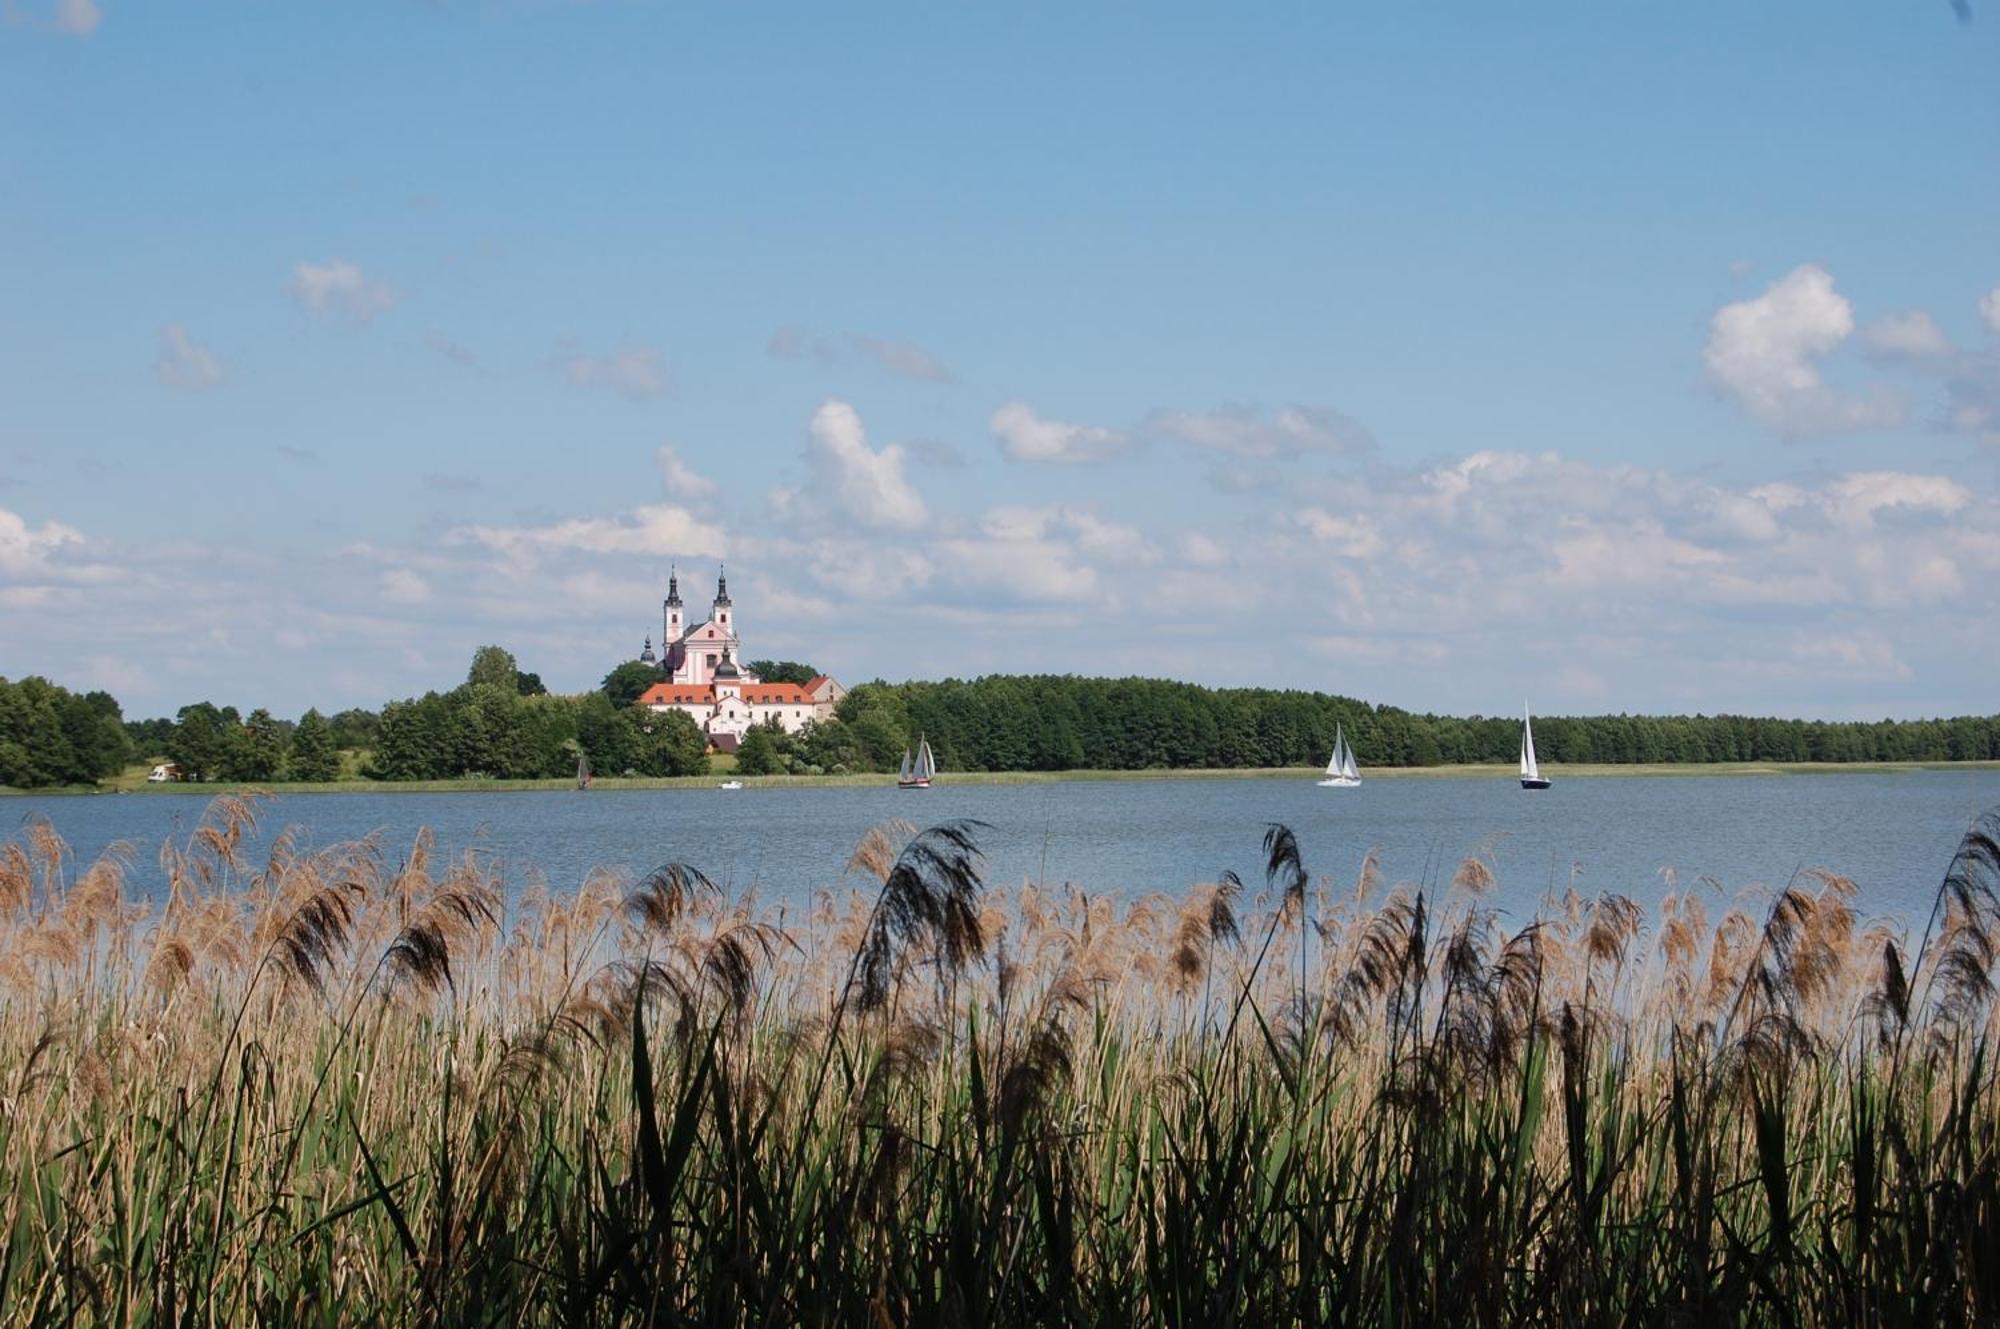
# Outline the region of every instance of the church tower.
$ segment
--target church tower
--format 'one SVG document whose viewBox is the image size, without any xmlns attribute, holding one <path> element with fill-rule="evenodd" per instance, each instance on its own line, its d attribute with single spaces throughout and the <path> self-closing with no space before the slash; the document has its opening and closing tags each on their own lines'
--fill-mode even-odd
<svg viewBox="0 0 2000 1329">
<path fill-rule="evenodd" d="M 718 564 L 718 584 L 711 619 L 727 635 L 733 637 L 737 636 L 732 620 L 732 603 L 727 590 L 726 574 L 722 566 Z"/>
<path fill-rule="evenodd" d="M 677 568 L 670 569 L 670 580 L 668 594 L 664 604 L 664 620 L 663 653 L 670 652 L 674 644 L 680 642 L 685 630 L 683 603 L 678 587 Z"/>
</svg>

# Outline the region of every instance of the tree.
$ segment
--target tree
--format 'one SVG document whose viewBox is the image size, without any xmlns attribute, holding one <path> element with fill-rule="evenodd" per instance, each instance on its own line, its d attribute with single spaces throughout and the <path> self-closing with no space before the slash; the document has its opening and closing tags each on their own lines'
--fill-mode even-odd
<svg viewBox="0 0 2000 1329">
<path fill-rule="evenodd" d="M 316 709 L 308 709 L 301 718 L 293 735 L 288 771 L 290 779 L 307 782 L 330 782 L 338 779 L 340 772 L 340 755 L 335 741 L 333 727 Z"/>
<path fill-rule="evenodd" d="M 746 732 L 737 750 L 737 773 L 745 775 L 761 775 L 784 774 L 788 769 L 788 739 L 779 725 L 773 722 L 753 726 Z"/>
<path fill-rule="evenodd" d="M 517 671 L 516 678 L 516 694 L 524 697 L 548 695 L 548 690 L 538 673 Z"/>
<path fill-rule="evenodd" d="M 825 773 L 840 774 L 871 769 L 866 753 L 847 726 L 835 716 L 823 720 L 808 722 L 794 740 L 796 754 L 809 766 Z"/>
<path fill-rule="evenodd" d="M 576 740 L 594 772 L 603 775 L 614 775 L 639 768 L 642 759 L 640 726 L 633 712 L 616 708 L 602 693 L 591 693 L 577 699 L 575 716 Z"/>
<path fill-rule="evenodd" d="M 866 768 L 877 771 L 895 770 L 908 745 L 906 734 L 885 711 L 871 709 L 861 713 L 847 724 L 851 736 L 864 757 Z"/>
<path fill-rule="evenodd" d="M 766 683 L 790 683 L 803 686 L 819 676 L 818 671 L 810 664 L 792 661 L 757 660 L 749 662 L 747 668 Z"/>
<path fill-rule="evenodd" d="M 690 776 L 706 774 L 709 770 L 706 739 L 691 717 L 678 709 L 659 713 L 641 712 L 637 716 L 641 733 L 639 768 L 643 774 L 655 776 Z"/>
<path fill-rule="evenodd" d="M 182 707 L 177 714 L 173 732 L 165 748 L 166 755 L 177 765 L 188 779 L 198 781 L 231 779 L 234 766 L 234 749 L 241 726 L 240 718 L 233 707 L 219 708 L 207 701 Z"/>
<path fill-rule="evenodd" d="M 622 663 L 610 671 L 601 683 L 600 690 L 615 708 L 624 709 L 631 706 L 643 692 L 655 684 L 664 680 L 664 673 L 654 665 L 636 660 Z"/>
<path fill-rule="evenodd" d="M 334 715 L 329 721 L 335 748 L 340 749 L 360 749 L 374 746 L 382 719 L 378 714 L 361 708 L 350 708 Z"/>
<path fill-rule="evenodd" d="M 232 741 L 225 778 L 236 781 L 266 782 L 274 779 L 283 765 L 286 754 L 285 734 L 267 708 L 254 709 Z"/>
<path fill-rule="evenodd" d="M 471 686 L 487 685 L 498 688 L 509 694 L 518 695 L 521 672 L 513 655 L 496 644 L 480 647 L 474 654 L 466 681 Z"/>
</svg>

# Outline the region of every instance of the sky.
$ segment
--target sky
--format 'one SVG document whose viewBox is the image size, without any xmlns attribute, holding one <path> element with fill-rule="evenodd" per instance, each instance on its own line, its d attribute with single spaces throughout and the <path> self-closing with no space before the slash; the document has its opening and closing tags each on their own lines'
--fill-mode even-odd
<svg viewBox="0 0 2000 1329">
<path fill-rule="evenodd" d="M 450 687 L 481 643 L 503 643 L 556 690 L 584 690 L 655 637 L 669 568 L 699 612 L 724 561 L 747 655 L 808 660 L 845 681 L 1047 671 L 1309 688 L 1443 713 L 1732 712 L 1847 718 L 2000 712 L 2000 4 L 1367 5 L 666 5 L 634 0 L 378 0 L 338 5 L 0 0 L 0 673 L 110 690 L 137 716 L 206 699 L 296 716 Z"/>
</svg>

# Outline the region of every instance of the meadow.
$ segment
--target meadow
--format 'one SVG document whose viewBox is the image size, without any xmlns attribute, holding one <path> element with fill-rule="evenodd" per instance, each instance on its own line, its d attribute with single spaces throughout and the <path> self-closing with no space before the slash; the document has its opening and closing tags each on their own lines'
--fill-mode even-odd
<svg viewBox="0 0 2000 1329">
<path fill-rule="evenodd" d="M 1510 929 L 1491 906 L 1492 867 L 1476 855 L 1405 884 L 1384 880 L 1371 857 L 1348 879 L 1313 871 L 1311 848 L 1282 826 L 1244 828 L 1259 871 L 1133 900 L 983 880 L 978 822 L 882 825 L 845 847 L 849 885 L 793 913 L 722 892 L 693 864 L 504 897 L 491 862 L 367 840 L 306 853 L 288 834 L 248 860 L 258 801 L 227 795 L 187 837 L 157 848 L 171 892 L 157 907 L 127 898 L 137 845 L 79 864 L 44 821 L 0 847 L 0 1319 L 8 1323 L 1079 1324 L 1981 1324 L 2000 1316 L 2000 1117 L 1988 1044 L 2000 941 L 2000 815 L 1941 847 L 1936 908 L 1909 930 L 1858 915 L 1853 882 L 1819 871 L 1756 897 L 1679 883 L 1650 914 L 1623 896 L 1550 895 L 1536 921 Z"/>
</svg>

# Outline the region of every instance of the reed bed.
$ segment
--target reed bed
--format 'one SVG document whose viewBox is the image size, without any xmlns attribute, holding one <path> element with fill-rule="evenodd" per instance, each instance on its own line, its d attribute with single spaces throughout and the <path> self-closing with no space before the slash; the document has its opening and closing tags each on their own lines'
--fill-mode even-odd
<svg viewBox="0 0 2000 1329">
<path fill-rule="evenodd" d="M 257 801 L 226 796 L 190 836 L 161 850 L 168 896 L 150 909 L 126 897 L 131 847 L 82 866 L 43 822 L 0 847 L 0 1316 L 6 1323 L 751 1325 L 1992 1324 L 2000 1313 L 2000 1118 L 1989 1051 L 2000 935 L 2000 815 L 1978 822 L 1949 860 L 1932 917 L 1915 937 L 1856 916 L 1853 883 L 1822 872 L 1752 900 L 1674 884 L 1651 913 L 1620 896 L 1550 898 L 1537 921 L 1510 929 L 1488 902 L 1494 874 L 1477 855 L 1435 881 L 1391 885 L 1368 858 L 1347 875 L 1316 872 L 1288 829 L 1266 829 L 1252 886 L 1227 873 L 1180 896 L 1128 899 L 983 882 L 976 824 L 876 827 L 852 850 L 846 882 L 798 916 L 725 894 L 691 865 L 505 897 L 492 863 L 370 841 L 308 852 L 286 834 L 248 862 Z"/>
</svg>

